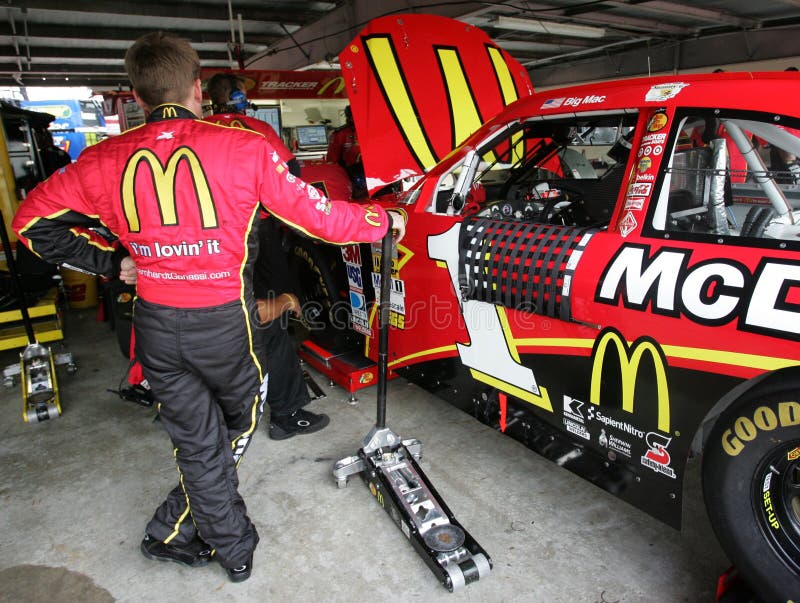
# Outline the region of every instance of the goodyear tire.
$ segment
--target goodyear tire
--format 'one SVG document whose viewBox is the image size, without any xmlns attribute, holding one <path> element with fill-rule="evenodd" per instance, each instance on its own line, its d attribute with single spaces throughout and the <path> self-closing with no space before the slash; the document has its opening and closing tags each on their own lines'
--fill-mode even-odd
<svg viewBox="0 0 800 603">
<path fill-rule="evenodd" d="M 747 394 L 721 415 L 710 433 L 703 456 L 703 489 L 707 510 L 714 530 L 727 555 L 755 592 L 765 603 L 800 599 L 800 387 L 769 392 L 764 391 Z"/>
<path fill-rule="evenodd" d="M 331 351 L 340 351 L 354 349 L 359 343 L 359 337 L 350 327 L 350 313 L 349 290 L 346 274 L 339 247 L 321 243 L 302 237 L 292 237 L 289 248 L 289 267 L 297 279 L 299 288 L 298 295 L 302 310 L 304 320 L 309 330 L 309 338 L 319 345 Z"/>
</svg>

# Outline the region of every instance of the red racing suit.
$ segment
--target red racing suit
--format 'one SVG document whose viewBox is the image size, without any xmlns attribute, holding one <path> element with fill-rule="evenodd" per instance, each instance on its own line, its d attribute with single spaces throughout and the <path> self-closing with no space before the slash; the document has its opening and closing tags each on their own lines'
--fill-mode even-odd
<svg viewBox="0 0 800 603">
<path fill-rule="evenodd" d="M 209 122 L 230 127 L 236 127 L 253 130 L 264 135 L 267 140 L 276 150 L 280 159 L 288 164 L 296 158 L 283 142 L 279 136 L 270 125 L 263 121 L 244 114 L 232 113 L 220 113 L 205 117 L 204 120 Z"/>
<path fill-rule="evenodd" d="M 113 248 L 90 229 L 101 224 L 117 235 L 137 263 L 138 279 L 134 324 L 137 354 L 159 407 L 162 423 L 171 438 L 181 479 L 147 525 L 148 534 L 165 542 L 183 546 L 198 534 L 214 548 L 223 567 L 239 567 L 248 561 L 259 539 L 239 493 L 236 467 L 257 425 L 266 395 L 266 376 L 259 360 L 263 355 L 263 340 L 257 329 L 257 313 L 252 292 L 252 266 L 257 248 L 256 224 L 261 206 L 297 229 L 330 242 L 376 241 L 386 233 L 391 221 L 381 208 L 330 200 L 291 174 L 273 146 L 258 132 L 209 124 L 179 105 L 162 105 L 153 110 L 146 124 L 86 149 L 78 161 L 65 167 L 35 188 L 20 206 L 12 224 L 22 243 L 48 261 L 107 276 L 115 276 Z"/>
<path fill-rule="evenodd" d="M 290 174 L 274 149 L 262 136 L 250 130 L 215 126 L 195 118 L 184 108 L 171 105 L 158 108 L 158 113 L 177 114 L 177 118 L 155 118 L 144 125 L 84 150 L 80 162 L 71 164 L 33 190 L 17 211 L 12 225 L 23 244 L 48 261 L 103 275 L 114 275 L 111 247 L 89 229 L 100 223 L 116 234 L 135 260 L 138 269 L 137 296 L 153 303 L 185 308 L 213 306 L 240 299 L 250 280 L 244 277 L 252 262 L 252 227 L 260 205 L 292 227 L 323 240 L 340 244 L 379 240 L 389 228 L 389 220 L 381 207 L 333 201 Z"/>
</svg>

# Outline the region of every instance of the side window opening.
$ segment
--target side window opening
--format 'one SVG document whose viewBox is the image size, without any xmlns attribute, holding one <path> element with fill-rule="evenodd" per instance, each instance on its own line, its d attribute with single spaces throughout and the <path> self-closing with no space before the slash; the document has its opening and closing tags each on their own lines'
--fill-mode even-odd
<svg viewBox="0 0 800 603">
<path fill-rule="evenodd" d="M 655 230 L 677 233 L 769 239 L 800 240 L 800 130 L 776 124 L 775 116 L 765 116 L 759 119 L 696 113 L 676 119 L 677 130 L 671 155 L 662 168 L 664 172 L 661 189 L 651 223 Z"/>
<path fill-rule="evenodd" d="M 491 217 L 498 219 L 580 226 L 602 226 L 607 225 L 621 190 L 622 180 L 629 157 L 632 137 L 637 118 L 637 113 L 603 113 L 542 118 L 510 123 L 472 150 L 462 150 L 463 156 L 439 180 L 430 212 Z"/>
</svg>

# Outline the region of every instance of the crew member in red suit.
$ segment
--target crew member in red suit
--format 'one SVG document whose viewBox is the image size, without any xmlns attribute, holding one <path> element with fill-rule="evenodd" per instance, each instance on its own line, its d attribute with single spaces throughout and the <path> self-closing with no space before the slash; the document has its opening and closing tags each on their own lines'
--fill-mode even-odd
<svg viewBox="0 0 800 603">
<path fill-rule="evenodd" d="M 126 53 L 125 64 L 137 101 L 147 114 L 147 123 L 85 149 L 80 158 L 37 186 L 21 204 L 11 225 L 23 244 L 49 262 L 126 281 L 135 270 L 137 289 L 134 317 L 137 356 L 158 403 L 161 421 L 170 438 L 181 479 L 151 519 L 140 547 L 145 557 L 196 566 L 208 563 L 211 550 L 232 581 L 239 582 L 250 577 L 258 535 L 238 490 L 237 465 L 250 442 L 265 403 L 268 379 L 260 360 L 264 356 L 252 279 L 259 207 L 310 235 L 335 243 L 378 241 L 393 227 L 401 239 L 405 226 L 401 217 L 375 206 L 331 200 L 291 174 L 276 150 L 262 134 L 243 129 L 221 127 L 201 120 L 202 102 L 199 56 L 187 41 L 161 31 L 140 37 Z M 90 228 L 105 225 L 131 254 L 117 263 L 114 250 Z"/>
<path fill-rule="evenodd" d="M 263 213 L 258 227 L 259 237 L 259 252 L 255 262 L 253 286 L 263 324 L 267 362 L 270 367 L 270 385 L 267 401 L 270 409 L 268 433 L 271 439 L 282 440 L 298 435 L 317 432 L 329 424 L 329 417 L 322 413 L 314 413 L 303 408 L 311 402 L 301 365 L 284 320 L 279 320 L 281 314 L 288 311 L 296 315 L 300 314 L 300 303 L 294 292 L 294 279 L 288 265 L 287 253 L 283 246 L 283 230 L 279 221 Z M 206 89 L 211 100 L 214 113 L 204 119 L 212 123 L 253 130 L 262 134 L 273 146 L 292 174 L 299 177 L 301 173 L 298 161 L 270 125 L 244 113 L 250 105 L 247 98 L 244 80 L 232 73 L 220 72 L 208 79 Z M 345 197 L 329 197 L 349 200 L 349 195 Z"/>
<path fill-rule="evenodd" d="M 354 199 L 361 199 L 367 196 L 366 183 L 360 148 L 350 106 L 346 106 L 344 111 L 345 115 L 345 124 L 331 133 L 326 158 L 328 162 L 337 163 L 345 168 L 352 182 Z"/>
<path fill-rule="evenodd" d="M 326 196 L 330 198 L 343 199 L 350 199 L 352 196 L 352 184 L 346 171 L 339 164 L 327 162 L 310 160 L 306 160 L 301 163 L 301 168 L 303 172 L 303 179 L 317 188 Z"/>
</svg>

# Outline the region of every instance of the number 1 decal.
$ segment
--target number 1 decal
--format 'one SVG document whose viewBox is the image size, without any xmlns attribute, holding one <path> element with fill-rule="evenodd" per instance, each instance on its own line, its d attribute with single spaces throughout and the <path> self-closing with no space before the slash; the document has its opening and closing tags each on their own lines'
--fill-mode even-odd
<svg viewBox="0 0 800 603">
<path fill-rule="evenodd" d="M 470 344 L 456 344 L 462 363 L 471 369 L 472 376 L 477 380 L 488 384 L 506 393 L 552 412 L 553 408 L 547 390 L 537 384 L 533 371 L 521 364 L 506 317 L 504 309 L 485 302 L 469 300 L 460 302 L 461 311 L 470 339 Z M 458 273 L 458 247 L 460 224 L 454 224 L 449 230 L 441 234 L 428 237 L 428 252 L 430 257 L 446 264 L 456 295 L 459 296 Z"/>
</svg>

